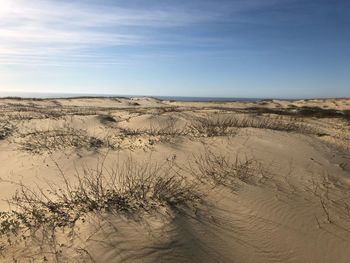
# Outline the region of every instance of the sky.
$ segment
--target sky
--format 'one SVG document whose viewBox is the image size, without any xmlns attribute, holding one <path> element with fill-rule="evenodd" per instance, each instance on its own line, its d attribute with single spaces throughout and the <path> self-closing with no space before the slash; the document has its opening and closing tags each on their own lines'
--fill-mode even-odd
<svg viewBox="0 0 350 263">
<path fill-rule="evenodd" d="M 297 98 L 350 97 L 350 0 L 344 0 L 127 0 L 0 0 L 0 92 L 5 91 L 139 95 L 256 98 Z"/>
</svg>

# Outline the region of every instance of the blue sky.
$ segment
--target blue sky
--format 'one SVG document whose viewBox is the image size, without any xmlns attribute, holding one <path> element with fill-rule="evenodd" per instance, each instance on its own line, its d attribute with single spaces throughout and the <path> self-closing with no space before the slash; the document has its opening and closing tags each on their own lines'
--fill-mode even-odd
<svg viewBox="0 0 350 263">
<path fill-rule="evenodd" d="M 188 0 L 84 0 L 0 0 L 0 91 L 125 94 L 193 96 L 240 97 L 275 97 L 286 98 L 309 97 L 350 97 L 350 1 L 340 0 Z"/>
</svg>

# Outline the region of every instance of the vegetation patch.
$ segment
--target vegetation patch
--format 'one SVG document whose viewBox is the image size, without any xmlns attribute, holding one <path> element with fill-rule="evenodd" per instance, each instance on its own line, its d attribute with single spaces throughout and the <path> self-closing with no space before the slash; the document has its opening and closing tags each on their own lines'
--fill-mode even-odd
<svg viewBox="0 0 350 263">
<path fill-rule="evenodd" d="M 98 117 L 101 123 L 104 124 L 116 123 L 117 121 L 113 116 L 109 115 L 99 115 Z"/>
<path fill-rule="evenodd" d="M 209 137 L 218 136 L 233 135 L 237 133 L 237 130 L 234 128 L 253 128 L 266 129 L 289 132 L 296 132 L 306 134 L 319 134 L 316 130 L 310 126 L 303 123 L 298 122 L 294 120 L 288 120 L 277 118 L 266 117 L 256 116 L 239 116 L 230 114 L 228 115 L 201 117 L 198 118 L 193 122 L 191 127 L 197 134 L 202 135 Z"/>
<path fill-rule="evenodd" d="M 236 134 L 237 132 L 235 128 L 236 124 L 234 119 L 230 117 L 222 117 L 217 118 L 217 117 L 213 118 L 212 116 L 208 117 L 200 117 L 196 119 L 195 120 L 190 127 L 191 130 L 196 134 L 201 136 L 202 135 L 209 137 L 219 136 L 232 135 Z"/>
<path fill-rule="evenodd" d="M 40 154 L 44 152 L 51 152 L 68 148 L 82 148 L 90 150 L 97 150 L 102 147 L 113 147 L 107 141 L 99 138 L 88 135 L 86 131 L 66 127 L 65 129 L 59 130 L 39 131 L 31 133 L 21 135 L 22 139 L 19 143 L 22 149 L 29 152 L 34 153 Z"/>
<path fill-rule="evenodd" d="M 189 133 L 186 131 L 186 127 L 180 128 L 177 127 L 176 119 L 172 118 L 170 118 L 165 124 L 165 125 L 159 127 L 157 126 L 150 125 L 150 126 L 151 127 L 142 129 L 126 128 L 119 128 L 122 136 L 124 140 L 124 138 L 138 138 L 141 140 L 142 137 L 150 139 L 149 140 L 151 145 L 152 143 L 159 141 L 165 142 L 170 142 L 173 138 L 181 136 L 185 136 Z"/>
<path fill-rule="evenodd" d="M 299 117 L 305 117 L 328 118 L 342 118 L 348 120 L 350 120 L 350 111 L 348 110 L 344 110 L 326 109 L 318 107 L 313 107 L 305 106 L 301 107 L 291 106 L 288 108 L 283 109 L 281 108 L 277 109 L 271 108 L 255 107 L 251 107 L 244 110 L 246 112 L 262 114 L 270 114 L 285 115 Z"/>
<path fill-rule="evenodd" d="M 4 122 L 0 123 L 0 140 L 4 140 L 5 139 L 13 133 L 14 129 L 15 129 L 13 125 L 8 122 Z"/>
<path fill-rule="evenodd" d="M 122 133 L 123 134 L 127 136 L 140 136 L 144 135 L 149 136 L 177 136 L 186 135 L 186 133 L 184 129 L 180 129 L 173 127 L 165 127 L 163 128 L 156 128 L 140 129 L 124 128 L 120 129 Z"/>
<path fill-rule="evenodd" d="M 204 184 L 210 184 L 214 186 L 220 185 L 234 189 L 235 189 L 242 183 L 253 184 L 265 181 L 267 178 L 261 164 L 254 159 L 244 158 L 239 158 L 239 156 L 232 160 L 229 156 L 222 155 L 214 153 L 207 149 L 203 154 L 194 157 L 194 164 L 190 165 L 189 172 Z"/>
<path fill-rule="evenodd" d="M 96 169 L 84 168 L 82 173 L 68 176 L 60 170 L 64 186 L 49 184 L 47 189 L 31 189 L 20 183 L 16 183 L 19 189 L 9 202 L 13 210 L 9 212 L 1 212 L 0 217 L 0 234 L 14 234 L 24 236 L 40 229 L 60 229 L 67 228 L 72 229 L 78 221 L 84 221 L 91 213 L 98 214 L 118 214 L 129 218 L 140 219 L 144 213 L 153 213 L 166 209 L 175 212 L 187 208 L 194 207 L 202 199 L 197 189 L 196 185 L 178 174 L 173 166 L 168 162 L 162 165 L 141 164 L 129 160 L 121 165 L 107 171 L 102 161 Z"/>
</svg>

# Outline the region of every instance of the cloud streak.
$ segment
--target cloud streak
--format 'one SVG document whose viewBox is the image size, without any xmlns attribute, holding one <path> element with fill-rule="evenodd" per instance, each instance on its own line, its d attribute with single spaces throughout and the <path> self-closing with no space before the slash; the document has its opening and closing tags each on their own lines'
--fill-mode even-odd
<svg viewBox="0 0 350 263">
<path fill-rule="evenodd" d="M 54 59 L 60 55 L 70 55 L 77 54 L 88 57 L 90 51 L 121 46 L 147 45 L 159 41 L 159 39 L 150 37 L 143 30 L 153 31 L 160 28 L 170 28 L 184 26 L 204 21 L 207 17 L 198 14 L 194 15 L 185 11 L 157 9 L 152 11 L 132 9 L 123 7 L 91 4 L 71 3 L 56 1 L 1 0 L 0 19 L 0 64 L 9 63 L 20 64 L 27 60 L 29 56 L 34 57 L 38 60 Z M 102 54 L 99 60 L 103 60 Z"/>
<path fill-rule="evenodd" d="M 212 31 L 213 35 L 203 33 L 206 28 L 220 23 L 225 26 L 235 23 L 257 23 L 257 17 L 248 14 L 268 7 L 272 7 L 299 0 L 230 0 L 212 1 L 206 0 L 176 1 L 176 6 L 173 1 L 131 1 L 135 5 L 128 5 L 123 1 L 109 1 L 105 0 L 93 1 L 37 0 L 0 0 L 0 65 L 11 64 L 27 65 L 33 62 L 47 64 L 51 59 L 54 64 L 77 63 L 123 63 L 127 55 L 117 56 L 111 50 L 117 51 L 128 46 L 132 49 L 150 47 L 166 47 L 170 49 L 174 46 L 195 47 L 220 47 L 226 43 L 233 44 L 236 38 L 231 34 L 215 35 L 215 30 Z M 283 15 L 282 20 L 286 19 L 287 15 Z M 279 13 L 277 17 L 282 17 Z"/>
</svg>

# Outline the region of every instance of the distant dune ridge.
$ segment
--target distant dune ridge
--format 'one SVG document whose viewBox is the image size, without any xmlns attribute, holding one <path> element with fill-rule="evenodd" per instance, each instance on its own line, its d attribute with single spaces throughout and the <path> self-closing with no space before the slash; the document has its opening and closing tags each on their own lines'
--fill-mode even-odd
<svg viewBox="0 0 350 263">
<path fill-rule="evenodd" d="M 342 262 L 347 263 L 350 259 L 350 99 L 278 100 L 196 102 L 165 100 L 147 97 L 133 98 L 120 97 L 100 98 L 81 97 L 36 99 L 12 98 L 0 99 L 0 262 L 7 262 Z"/>
</svg>

